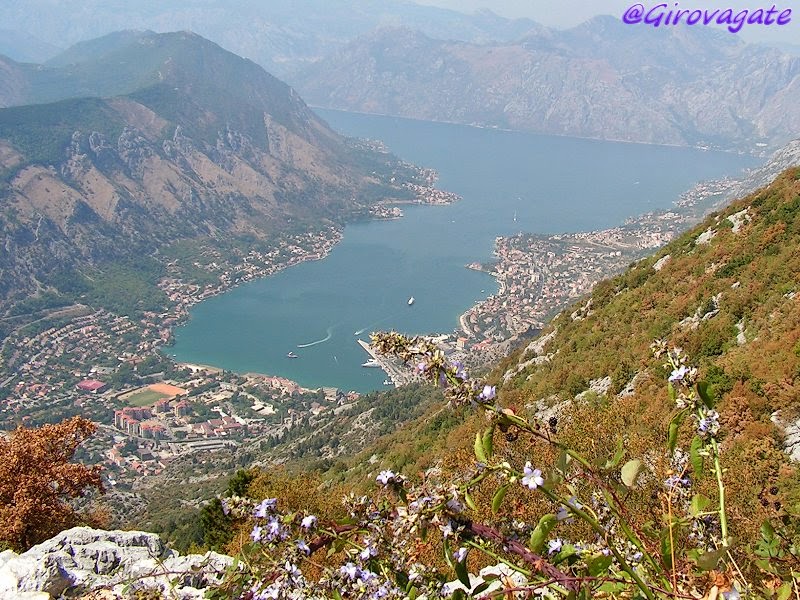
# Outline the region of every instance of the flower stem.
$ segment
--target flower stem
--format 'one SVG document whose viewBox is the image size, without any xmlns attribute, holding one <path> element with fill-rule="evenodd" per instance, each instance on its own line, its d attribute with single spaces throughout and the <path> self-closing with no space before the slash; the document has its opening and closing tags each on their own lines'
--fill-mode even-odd
<svg viewBox="0 0 800 600">
<path fill-rule="evenodd" d="M 716 439 L 712 437 L 711 442 L 714 455 L 714 464 L 719 493 L 719 513 L 722 538 L 722 545 L 727 548 L 729 544 L 727 518 L 725 504 L 725 490 L 722 475 L 723 477 L 722 469 L 719 458 L 719 448 Z"/>
</svg>

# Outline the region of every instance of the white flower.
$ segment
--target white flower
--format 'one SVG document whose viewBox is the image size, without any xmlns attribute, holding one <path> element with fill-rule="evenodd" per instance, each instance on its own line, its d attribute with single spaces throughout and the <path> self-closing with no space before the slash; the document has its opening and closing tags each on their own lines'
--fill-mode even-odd
<svg viewBox="0 0 800 600">
<path fill-rule="evenodd" d="M 376 482 L 377 481 L 385 486 L 397 476 L 393 471 L 389 470 L 385 470 L 380 472 L 376 478 Z"/>
<path fill-rule="evenodd" d="M 315 526 L 317 522 L 317 517 L 313 515 L 308 515 L 302 519 L 301 523 L 301 527 L 306 528 L 304 529 L 309 529 Z"/>
</svg>

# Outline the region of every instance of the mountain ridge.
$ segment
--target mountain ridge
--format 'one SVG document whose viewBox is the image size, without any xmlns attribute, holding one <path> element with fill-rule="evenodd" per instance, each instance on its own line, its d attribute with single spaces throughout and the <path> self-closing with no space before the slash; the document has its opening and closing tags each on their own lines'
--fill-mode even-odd
<svg viewBox="0 0 800 600">
<path fill-rule="evenodd" d="M 610 17 L 597 17 L 583 25 L 564 31 L 542 29 L 514 43 L 479 44 L 440 40 L 406 29 L 386 29 L 364 36 L 292 77 L 292 82 L 310 102 L 323 107 L 581 137 L 694 146 L 759 153 L 763 147 L 776 147 L 788 141 L 800 126 L 800 115 L 789 99 L 800 84 L 800 60 L 773 49 L 747 44 L 715 31 L 685 31 L 675 27 L 666 32 L 639 31 Z"/>
<path fill-rule="evenodd" d="M 329 226 L 368 212 L 368 207 L 383 195 L 408 197 L 401 183 L 415 177 L 413 169 L 390 156 L 341 138 L 316 116 L 289 86 L 271 76 L 251 61 L 241 59 L 193 33 L 124 35 L 119 48 L 104 58 L 75 63 L 84 75 L 83 83 L 63 91 L 54 103 L 18 106 L 0 109 L 0 191 L 5 207 L 0 216 L 6 242 L 0 252 L 1 292 L 5 299 L 64 285 L 65 272 L 79 265 L 90 267 L 108 260 L 142 253 L 149 255 L 171 241 L 212 236 L 223 246 L 239 238 L 262 244 L 278 232 Z M 72 71 L 47 70 L 50 81 L 71 80 Z M 70 97 L 85 84 L 92 96 Z M 123 58 L 124 65 L 107 77 L 108 68 Z M 124 90 L 131 80 L 140 87 Z"/>
</svg>

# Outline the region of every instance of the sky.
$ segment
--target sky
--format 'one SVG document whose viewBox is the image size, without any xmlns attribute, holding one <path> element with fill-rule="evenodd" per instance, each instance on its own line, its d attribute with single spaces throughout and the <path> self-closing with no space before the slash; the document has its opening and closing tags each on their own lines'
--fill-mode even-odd
<svg viewBox="0 0 800 600">
<path fill-rule="evenodd" d="M 561 28 L 577 25 L 598 14 L 608 14 L 621 17 L 626 9 L 641 0 L 413 0 L 420 4 L 434 5 L 464 12 L 471 12 L 479 8 L 489 8 L 498 14 L 509 17 L 528 17 L 544 25 Z M 670 9 L 678 3 L 678 9 L 722 9 L 731 8 L 738 11 L 745 9 L 753 11 L 759 8 L 769 9 L 774 3 L 779 11 L 788 8 L 793 8 L 792 21 L 785 26 L 746 26 L 739 34 L 745 41 L 778 42 L 800 44 L 800 4 L 793 0 L 729 0 L 645 0 L 640 3 L 649 8 L 654 7 L 661 3 L 666 3 Z"/>
</svg>

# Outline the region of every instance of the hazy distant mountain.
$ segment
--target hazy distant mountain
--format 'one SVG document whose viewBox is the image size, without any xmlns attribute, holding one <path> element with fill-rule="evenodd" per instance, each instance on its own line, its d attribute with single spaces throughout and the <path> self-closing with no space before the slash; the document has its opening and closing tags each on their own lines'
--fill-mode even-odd
<svg viewBox="0 0 800 600">
<path fill-rule="evenodd" d="M 19 62 L 30 62 L 39 63 L 45 61 L 59 53 L 63 48 L 46 42 L 28 33 L 16 31 L 8 29 L 0 29 L 0 54 L 7 56 Z"/>
<path fill-rule="evenodd" d="M 458 39 L 476 42 L 515 40 L 539 25 L 529 19 L 506 19 L 486 10 L 471 15 L 429 6 L 422 6 L 403 0 L 294 0 L 287 2 L 267 0 L 139 0 L 130 3 L 119 0 L 86 0 L 80 3 L 64 0 L 27 0 L 23 3 L 0 0 L 0 10 L 4 27 L 20 32 L 32 33 L 43 39 L 57 40 L 62 47 L 122 29 L 148 29 L 156 31 L 192 30 L 242 56 L 253 59 L 272 73 L 282 75 L 305 63 L 323 57 L 347 42 L 380 26 L 409 26 L 441 39 Z"/>
<path fill-rule="evenodd" d="M 658 30 L 630 27 L 611 17 L 599 17 L 568 31 L 540 29 L 513 44 L 480 44 L 437 40 L 411 29 L 384 29 L 353 42 L 294 77 L 292 83 L 310 103 L 333 108 L 518 129 L 546 133 L 643 142 L 754 150 L 757 144 L 780 145 L 800 133 L 800 59 L 771 48 L 745 44 L 727 33 L 680 27 Z"/>
<path fill-rule="evenodd" d="M 109 50 L 63 70 L 54 67 L 37 71 L 46 75 L 29 86 L 24 82 L 31 69 L 10 63 L 0 67 L 15 75 L 22 94 L 56 97 L 53 90 L 68 83 L 67 96 L 79 89 L 92 96 L 0 109 L 0 308 L 11 293 L 21 297 L 47 282 L 57 287 L 80 278 L 63 274 L 82 268 L 150 256 L 160 247 L 180 239 L 216 238 L 221 245 L 245 238 L 254 244 L 277 232 L 333 222 L 364 212 L 377 196 L 398 190 L 383 182 L 406 172 L 390 156 L 358 148 L 328 128 L 289 87 L 259 67 L 194 34 L 122 34 L 97 42 Z"/>
</svg>

